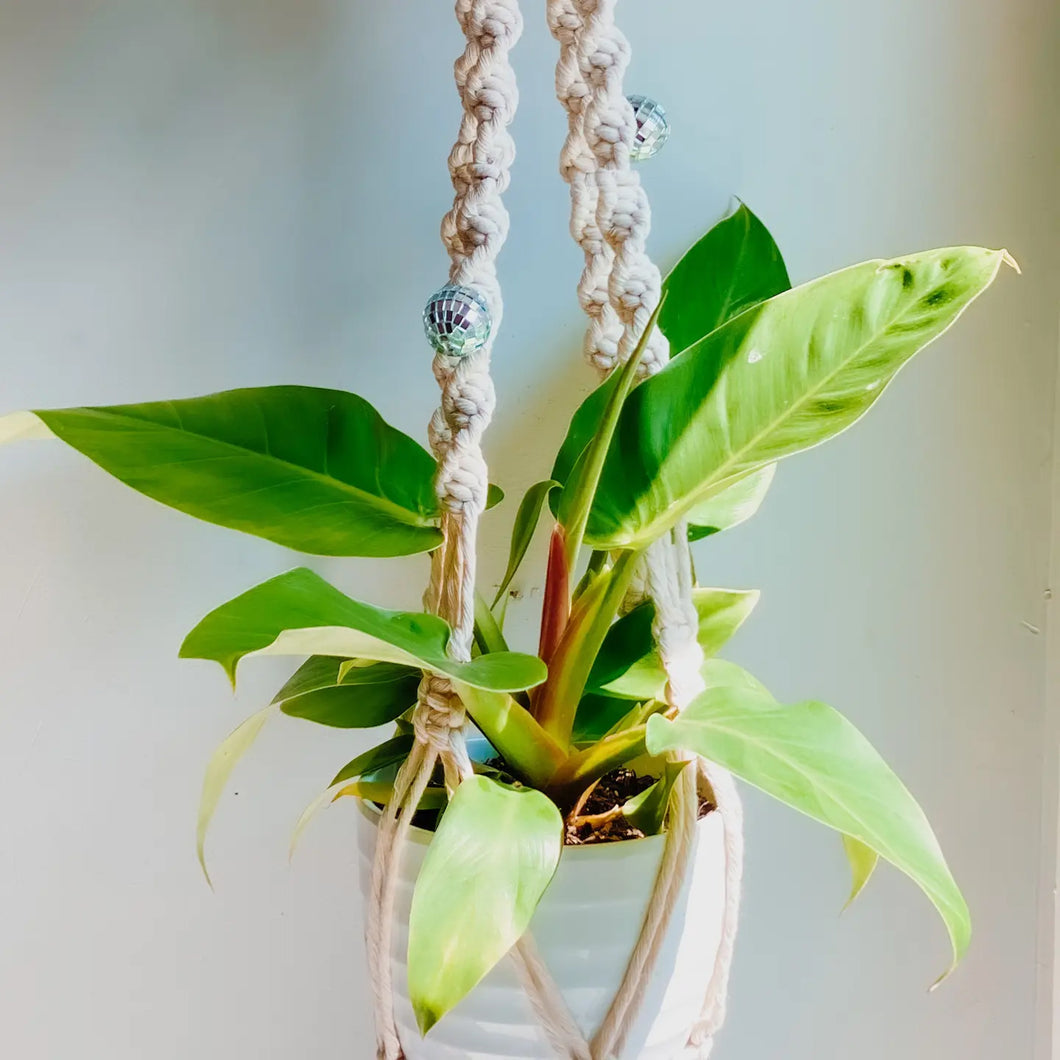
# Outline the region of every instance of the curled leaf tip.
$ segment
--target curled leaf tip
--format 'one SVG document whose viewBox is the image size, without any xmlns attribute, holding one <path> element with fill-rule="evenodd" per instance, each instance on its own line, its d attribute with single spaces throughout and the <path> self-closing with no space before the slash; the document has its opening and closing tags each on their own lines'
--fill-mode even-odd
<svg viewBox="0 0 1060 1060">
<path fill-rule="evenodd" d="M 1022 270 L 1018 262 L 1008 250 L 1003 248 L 1001 251 L 1002 261 L 1014 270 L 1018 275 L 1022 275 Z"/>
</svg>

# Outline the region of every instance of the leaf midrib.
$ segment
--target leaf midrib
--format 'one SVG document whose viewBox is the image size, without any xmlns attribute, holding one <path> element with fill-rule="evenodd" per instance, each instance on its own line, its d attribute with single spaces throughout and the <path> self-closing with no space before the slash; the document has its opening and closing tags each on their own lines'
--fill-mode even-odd
<svg viewBox="0 0 1060 1060">
<path fill-rule="evenodd" d="M 255 458 L 262 461 L 272 461 L 284 467 L 293 469 L 341 493 L 348 493 L 364 504 L 376 507 L 393 516 L 396 522 L 417 528 L 434 529 L 434 517 L 422 516 L 381 495 L 371 493 L 342 480 L 269 453 L 263 454 L 228 441 L 182 427 L 176 428 L 126 414 L 107 412 L 86 407 L 84 411 L 138 426 L 144 433 L 172 433 L 198 439 L 230 450 L 245 458 Z M 207 462 L 223 457 L 204 457 L 193 462 Z M 45 411 L 33 413 L 42 419 L 49 413 Z M 177 464 L 189 463 L 193 461 L 170 461 Z"/>
</svg>

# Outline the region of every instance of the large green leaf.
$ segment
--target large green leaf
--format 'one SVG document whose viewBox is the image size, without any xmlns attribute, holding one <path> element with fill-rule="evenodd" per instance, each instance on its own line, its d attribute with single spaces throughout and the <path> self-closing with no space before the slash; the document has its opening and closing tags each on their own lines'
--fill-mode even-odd
<svg viewBox="0 0 1060 1060">
<path fill-rule="evenodd" d="M 733 214 L 716 225 L 683 256 L 665 280 L 663 289 L 667 296 L 660 318 L 660 326 L 675 353 L 683 351 L 712 331 L 745 310 L 790 288 L 788 274 L 779 249 L 765 226 L 747 207 L 741 204 Z"/>
<path fill-rule="evenodd" d="M 590 673 L 586 688 L 629 699 L 646 700 L 663 698 L 667 677 L 652 635 L 652 626 L 655 616 L 654 606 L 649 600 L 630 611 L 611 627 Z M 693 591 L 693 601 L 699 617 L 699 642 L 706 656 L 712 656 L 722 648 L 748 617 L 758 602 L 760 592 L 705 588 L 698 588 Z"/>
<path fill-rule="evenodd" d="M 809 701 L 790 706 L 779 705 L 767 692 L 731 686 L 709 689 L 672 721 L 657 715 L 648 720 L 646 746 L 651 755 L 679 749 L 694 752 L 731 770 L 734 774 L 790 806 L 858 841 L 898 867 L 923 889 L 940 913 L 952 940 L 955 966 L 968 948 L 971 931 L 969 910 L 950 872 L 931 827 L 916 801 L 863 735 L 837 711 L 821 702 Z"/>
<path fill-rule="evenodd" d="M 205 843 L 209 828 L 234 768 L 256 740 L 275 708 L 271 705 L 246 719 L 219 745 L 210 758 L 204 777 L 197 819 L 196 840 L 198 859 L 207 881 L 212 886 L 205 858 Z"/>
<path fill-rule="evenodd" d="M 342 391 L 290 386 L 231 390 L 199 398 L 131 405 L 44 410 L 0 420 L 0 439 L 43 435 L 27 419 L 27 415 L 127 485 L 164 504 L 212 523 L 253 534 L 303 552 L 339 556 L 394 556 L 430 551 L 440 543 L 437 501 L 433 490 L 434 460 L 418 443 L 387 424 L 366 400 Z"/>
<path fill-rule="evenodd" d="M 330 656 L 314 656 L 305 662 L 273 699 L 285 714 L 336 728 L 366 728 L 384 724 L 395 720 L 416 702 L 421 673 L 415 668 L 386 663 L 354 667 L 339 675 L 347 660 Z"/>
<path fill-rule="evenodd" d="M 434 1024 L 468 994 L 526 932 L 534 912 L 557 867 L 562 847 L 563 822 L 557 807 L 541 792 L 505 786 L 477 775 L 464 781 L 458 788 L 429 847 L 415 887 L 410 918 L 408 977 L 410 996 L 421 1032 L 425 1034 Z"/>
<path fill-rule="evenodd" d="M 548 671 L 537 657 L 507 652 L 481 656 L 467 663 L 456 662 L 445 653 L 451 630 L 443 620 L 431 615 L 383 610 L 348 598 L 309 569 L 299 568 L 260 584 L 211 612 L 188 635 L 181 648 L 181 657 L 207 659 L 220 663 L 233 682 L 239 661 L 247 655 L 320 655 L 391 663 L 422 669 L 453 677 L 470 686 L 500 691 L 522 691 L 541 683 Z"/>
<path fill-rule="evenodd" d="M 874 403 L 893 376 L 916 352 L 947 329 L 995 277 L 1006 253 L 971 247 L 936 250 L 896 260 L 863 263 L 779 295 L 717 329 L 632 392 L 626 402 L 606 462 L 585 538 L 595 548 L 644 547 L 699 504 L 736 480 L 783 457 L 814 446 L 850 426 Z"/>
<path fill-rule="evenodd" d="M 776 469 L 776 464 L 770 464 L 739 479 L 707 500 L 694 507 L 687 515 L 689 541 L 697 541 L 742 524 L 758 511 L 772 483 Z"/>
</svg>

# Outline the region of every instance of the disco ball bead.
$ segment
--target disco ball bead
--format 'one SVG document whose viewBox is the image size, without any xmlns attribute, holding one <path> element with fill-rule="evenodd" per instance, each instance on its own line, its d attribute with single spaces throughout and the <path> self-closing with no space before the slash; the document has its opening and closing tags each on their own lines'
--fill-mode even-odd
<svg viewBox="0 0 1060 1060">
<path fill-rule="evenodd" d="M 423 318 L 426 335 L 431 345 L 437 353 L 455 357 L 463 357 L 475 353 L 485 345 L 491 333 L 492 323 L 489 307 L 481 295 L 472 288 L 458 285 L 446 285 L 431 297 L 424 311 Z"/>
<path fill-rule="evenodd" d="M 630 152 L 631 159 L 635 162 L 647 160 L 655 155 L 664 147 L 670 136 L 671 128 L 664 108 L 651 98 L 640 95 L 631 95 L 626 98 L 633 108 L 637 129 Z"/>
</svg>

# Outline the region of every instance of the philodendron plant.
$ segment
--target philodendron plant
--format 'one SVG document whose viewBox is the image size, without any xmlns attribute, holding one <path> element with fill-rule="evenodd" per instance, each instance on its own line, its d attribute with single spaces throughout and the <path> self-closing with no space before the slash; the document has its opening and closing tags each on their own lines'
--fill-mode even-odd
<svg viewBox="0 0 1060 1060">
<path fill-rule="evenodd" d="M 955 964 L 970 942 L 969 912 L 922 810 L 862 734 L 836 710 L 818 700 L 781 705 L 754 677 L 717 654 L 755 607 L 757 592 L 696 587 L 706 691 L 677 716 L 665 706 L 663 667 L 652 643 L 652 603 L 622 609 L 636 564 L 651 543 L 679 532 L 698 540 L 730 529 L 755 514 L 779 461 L 839 434 L 864 414 L 907 360 L 948 328 L 1009 260 L 1003 251 L 958 247 L 863 263 L 792 289 L 774 239 L 744 206 L 694 245 L 668 276 L 657 320 L 675 353 L 665 370 L 637 385 L 637 354 L 580 405 L 559 448 L 550 479 L 529 489 L 516 515 L 509 565 L 492 604 L 479 600 L 475 658 L 459 663 L 447 655 L 448 626 L 436 616 L 389 611 L 351 599 L 305 567 L 281 574 L 215 609 L 188 634 L 180 655 L 219 662 L 233 682 L 241 659 L 254 655 L 308 656 L 268 707 L 245 721 L 219 748 L 208 767 L 199 819 L 199 846 L 234 765 L 274 711 L 339 729 L 390 726 L 386 739 L 342 768 L 312 810 L 347 795 L 386 805 L 397 769 L 414 744 L 410 718 L 423 672 L 449 678 L 490 747 L 473 778 L 448 791 L 441 773 L 423 795 L 418 821 L 437 829 L 415 889 L 408 956 L 410 993 L 424 1033 L 471 989 L 522 935 L 556 868 L 566 832 L 601 778 L 633 761 L 655 784 L 611 813 L 625 815 L 644 835 L 662 831 L 677 767 L 668 765 L 671 750 L 699 755 L 842 834 L 859 891 L 882 856 L 912 878 L 935 904 L 950 935 Z M 313 555 L 386 557 L 432 552 L 441 542 L 432 457 L 356 395 L 337 391 L 283 385 L 147 404 L 22 412 L 0 419 L 0 440 L 55 435 L 132 488 L 187 514 Z M 552 524 L 538 654 L 511 652 L 503 633 L 503 602 L 542 516 Z"/>
</svg>

